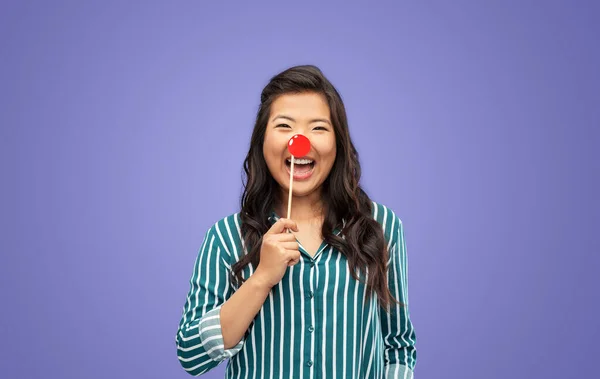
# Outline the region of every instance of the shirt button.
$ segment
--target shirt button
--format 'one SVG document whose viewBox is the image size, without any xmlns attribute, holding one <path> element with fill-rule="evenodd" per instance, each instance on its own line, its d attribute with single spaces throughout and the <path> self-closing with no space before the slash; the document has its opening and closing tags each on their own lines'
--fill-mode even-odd
<svg viewBox="0 0 600 379">
<path fill-rule="evenodd" d="M 314 331 L 314 327 L 311 325 L 310 327 L 309 325 L 308 331 L 312 333 Z"/>
<path fill-rule="evenodd" d="M 311 289 L 311 291 L 309 291 L 309 297 L 312 298 L 314 297 L 314 293 Z"/>
<path fill-rule="evenodd" d="M 314 267 L 315 266 L 315 262 L 313 261 L 311 261 L 310 264 L 311 267 Z"/>
<path fill-rule="evenodd" d="M 311 360 L 310 360 L 306 363 L 307 365 L 307 366 L 311 367 L 313 365 L 313 361 Z"/>
</svg>

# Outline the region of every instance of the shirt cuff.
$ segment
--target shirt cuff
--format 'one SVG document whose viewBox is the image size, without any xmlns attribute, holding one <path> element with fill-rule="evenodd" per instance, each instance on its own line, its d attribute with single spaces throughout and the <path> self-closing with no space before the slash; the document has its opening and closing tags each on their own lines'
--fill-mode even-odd
<svg viewBox="0 0 600 379">
<path fill-rule="evenodd" d="M 385 367 L 386 376 L 384 377 L 387 379 L 413 379 L 413 371 L 408 367 L 404 365 L 400 364 L 390 364 Z"/>
<path fill-rule="evenodd" d="M 220 362 L 237 354 L 242 348 L 244 343 L 243 339 L 235 346 L 229 349 L 225 350 L 224 345 L 220 320 L 220 315 L 221 305 L 204 314 L 199 323 L 199 333 L 204 349 L 213 360 Z"/>
</svg>

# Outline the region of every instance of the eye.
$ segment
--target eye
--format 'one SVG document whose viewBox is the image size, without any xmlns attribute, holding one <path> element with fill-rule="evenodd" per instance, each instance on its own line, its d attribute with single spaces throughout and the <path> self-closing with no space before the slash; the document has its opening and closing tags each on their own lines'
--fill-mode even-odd
<svg viewBox="0 0 600 379">
<path fill-rule="evenodd" d="M 317 126 L 319 127 L 315 127 L 314 130 L 323 130 L 327 131 L 328 129 L 326 127 L 322 126 Z"/>
<path fill-rule="evenodd" d="M 278 127 L 285 128 L 292 128 L 287 124 L 279 124 L 274 127 L 276 128 L 280 128 Z"/>
</svg>

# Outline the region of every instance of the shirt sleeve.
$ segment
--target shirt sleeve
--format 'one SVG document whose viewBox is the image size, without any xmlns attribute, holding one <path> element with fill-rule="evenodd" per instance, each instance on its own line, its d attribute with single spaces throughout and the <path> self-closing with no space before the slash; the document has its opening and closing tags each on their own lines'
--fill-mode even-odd
<svg viewBox="0 0 600 379">
<path fill-rule="evenodd" d="M 207 233 L 194 265 L 193 275 L 190 280 L 190 289 L 183 309 L 183 313 L 176 336 L 177 354 L 180 363 L 187 372 L 195 376 L 203 374 L 215 367 L 224 360 L 233 356 L 241 350 L 244 343 L 243 338 L 236 346 L 225 350 L 220 322 L 220 310 L 222 305 L 232 294 L 232 289 L 229 282 L 230 266 L 227 262 L 229 257 L 213 226 Z"/>
<path fill-rule="evenodd" d="M 382 333 L 384 341 L 385 378 L 393 378 L 412 379 L 417 357 L 415 345 L 416 341 L 416 334 L 410 318 L 408 304 L 408 287 L 406 246 L 402 222 L 396 217 L 396 228 L 394 232 L 393 241 L 390 251 L 388 265 L 388 283 L 390 291 L 394 298 L 404 304 L 392 304 L 389 313 L 381 312 Z"/>
</svg>

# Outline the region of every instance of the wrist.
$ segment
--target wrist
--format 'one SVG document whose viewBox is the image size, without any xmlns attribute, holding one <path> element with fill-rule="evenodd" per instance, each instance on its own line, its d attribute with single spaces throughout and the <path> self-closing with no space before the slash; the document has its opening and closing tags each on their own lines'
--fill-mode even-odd
<svg viewBox="0 0 600 379">
<path fill-rule="evenodd" d="M 253 287 L 257 288 L 256 289 L 268 292 L 271 290 L 272 286 L 266 278 L 262 275 L 260 271 L 256 270 L 250 277 L 250 278 L 246 281 L 251 283 Z"/>
</svg>

